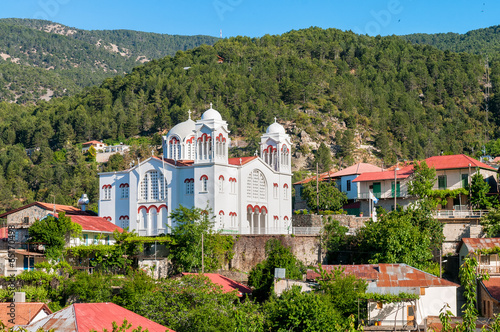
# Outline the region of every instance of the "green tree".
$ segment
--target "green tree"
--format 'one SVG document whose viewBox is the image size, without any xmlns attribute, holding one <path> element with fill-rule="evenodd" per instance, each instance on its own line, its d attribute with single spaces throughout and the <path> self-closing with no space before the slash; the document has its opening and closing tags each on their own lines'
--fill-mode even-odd
<svg viewBox="0 0 500 332">
<path fill-rule="evenodd" d="M 46 254 L 48 258 L 53 259 L 59 258 L 63 250 L 65 245 L 70 239 L 70 237 L 75 237 L 80 235 L 82 231 L 82 227 L 78 224 L 72 222 L 70 217 L 66 217 L 64 212 L 60 212 L 57 218 L 50 215 L 40 220 L 36 220 L 29 228 L 30 242 L 43 243 L 46 248 Z"/>
<path fill-rule="evenodd" d="M 435 183 L 436 179 L 436 172 L 434 167 L 429 168 L 425 160 L 420 162 L 413 162 L 414 171 L 412 177 L 412 181 L 409 182 L 408 187 L 408 193 L 415 196 L 420 199 L 432 197 L 432 189 Z"/>
<path fill-rule="evenodd" d="M 476 209 L 488 209 L 499 204 L 498 203 L 496 196 L 487 196 L 491 189 L 489 184 L 485 181 L 483 177 L 478 170 L 472 177 L 470 188 L 471 196 L 471 205 Z"/>
<path fill-rule="evenodd" d="M 316 181 L 311 181 L 304 185 L 302 193 L 303 198 L 306 202 L 308 208 L 315 212 L 319 206 L 319 210 L 326 210 L 337 211 L 341 210 L 343 205 L 347 204 L 347 198 L 346 194 L 338 190 L 334 182 L 321 181 L 318 185 L 319 193 L 319 205 L 317 204 L 317 200 Z"/>
<path fill-rule="evenodd" d="M 270 297 L 274 289 L 274 278 L 275 268 L 284 268 L 286 271 L 286 278 L 291 279 L 302 279 L 302 276 L 305 272 L 305 268 L 302 262 L 295 257 L 289 248 L 285 247 L 278 239 L 271 239 L 266 242 L 265 254 L 266 252 L 266 259 L 259 263 L 251 269 L 248 279 L 248 284 L 254 288 L 253 294 L 256 299 L 260 301 L 264 301 Z"/>
<path fill-rule="evenodd" d="M 227 260 L 231 259 L 233 253 L 232 251 L 234 242 L 232 237 L 219 234 L 213 230 L 213 223 L 210 219 L 209 212 L 195 207 L 189 209 L 181 205 L 177 209 L 173 210 L 170 215 L 174 225 L 171 233 L 174 243 L 171 248 L 170 257 L 174 266 L 173 269 L 175 273 L 186 272 L 201 272 L 202 268 L 202 235 L 203 233 L 204 269 L 205 272 L 210 272 L 221 268 Z"/>
<path fill-rule="evenodd" d="M 321 276 L 318 282 L 320 286 L 318 291 L 326 295 L 334 308 L 346 318 L 352 315 L 358 316 L 358 300 L 361 294 L 365 293 L 368 285 L 365 280 L 357 278 L 354 274 L 346 274 L 344 269 L 340 268 L 337 268 L 332 271 L 325 271 L 320 265 L 318 270 L 319 270 Z"/>
<path fill-rule="evenodd" d="M 321 239 L 323 244 L 327 251 L 328 262 L 332 263 L 333 262 L 340 263 L 340 256 L 339 251 L 347 246 L 348 236 L 345 234 L 349 231 L 348 227 L 342 226 L 338 220 L 333 218 L 329 216 L 323 226 L 321 234 Z"/>
<path fill-rule="evenodd" d="M 315 166 L 317 163 L 320 172 L 325 172 L 330 170 L 332 166 L 332 161 L 330 149 L 322 142 L 319 147 L 315 154 L 315 158 L 314 162 Z"/>
<path fill-rule="evenodd" d="M 266 315 L 265 328 L 266 331 L 277 331 L 281 332 L 290 331 L 318 332 L 329 331 L 340 331 L 344 321 L 341 316 L 334 308 L 328 300 L 328 297 L 321 294 L 301 292 L 300 287 L 294 285 L 291 289 L 283 292 L 280 297 L 273 296 L 270 300 L 265 303 L 263 308 Z"/>
<path fill-rule="evenodd" d="M 481 218 L 481 225 L 483 226 L 484 230 L 488 237 L 496 237 L 500 236 L 500 209 L 496 208 L 492 209 L 489 210 L 488 214 L 487 214 Z"/>
<path fill-rule="evenodd" d="M 431 238 L 429 230 L 423 229 L 413 224 L 411 219 L 412 215 L 400 210 L 380 214 L 377 222 L 370 221 L 362 228 L 358 231 L 357 236 L 359 243 L 359 258 L 363 261 L 373 264 L 380 263 L 404 263 L 419 268 L 424 268 L 428 266 L 429 260 L 433 257 L 431 249 Z"/>
</svg>

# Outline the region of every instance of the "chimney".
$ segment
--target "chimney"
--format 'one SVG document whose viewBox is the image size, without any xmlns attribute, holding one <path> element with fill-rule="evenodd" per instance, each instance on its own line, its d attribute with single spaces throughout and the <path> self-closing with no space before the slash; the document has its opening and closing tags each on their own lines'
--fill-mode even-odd
<svg viewBox="0 0 500 332">
<path fill-rule="evenodd" d="M 13 299 L 15 303 L 22 303 L 26 302 L 26 293 L 24 292 L 14 292 L 14 297 Z"/>
<path fill-rule="evenodd" d="M 89 203 L 89 200 L 86 194 L 82 194 L 81 198 L 78 201 L 78 205 L 81 206 L 81 210 L 84 211 L 86 211 L 86 207 Z"/>
</svg>

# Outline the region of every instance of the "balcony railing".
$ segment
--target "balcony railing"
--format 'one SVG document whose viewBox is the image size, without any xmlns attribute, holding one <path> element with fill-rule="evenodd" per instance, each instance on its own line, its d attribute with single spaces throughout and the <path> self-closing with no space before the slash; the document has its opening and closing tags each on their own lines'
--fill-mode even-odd
<svg viewBox="0 0 500 332">
<path fill-rule="evenodd" d="M 165 228 L 159 228 L 157 229 L 139 230 L 138 231 L 139 236 L 157 236 L 163 234 L 167 234 L 167 229 Z"/>
<path fill-rule="evenodd" d="M 384 192 L 377 192 L 372 194 L 378 199 L 383 199 L 394 198 L 394 195 L 392 191 L 388 191 Z M 362 192 L 364 193 L 359 193 L 358 198 L 359 199 L 369 199 L 370 197 L 370 192 Z M 397 192 L 397 196 L 396 197 L 402 198 L 406 198 L 408 195 L 404 192 Z"/>
<path fill-rule="evenodd" d="M 435 212 L 435 217 L 438 218 L 480 218 L 488 214 L 488 210 L 439 210 Z"/>
</svg>

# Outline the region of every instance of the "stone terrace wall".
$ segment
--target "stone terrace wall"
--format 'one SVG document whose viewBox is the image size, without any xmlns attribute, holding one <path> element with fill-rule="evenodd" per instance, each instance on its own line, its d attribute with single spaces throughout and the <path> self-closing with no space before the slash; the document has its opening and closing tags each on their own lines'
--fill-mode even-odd
<svg viewBox="0 0 500 332">
<path fill-rule="evenodd" d="M 325 262 L 326 253 L 322 250 L 319 236 L 313 235 L 299 235 L 295 236 L 289 235 L 241 235 L 235 236 L 234 256 L 228 266 L 229 269 L 234 269 L 243 272 L 249 272 L 251 268 L 265 259 L 265 245 L 267 241 L 274 238 L 279 240 L 284 246 L 289 247 L 294 255 L 306 265 L 315 265 Z"/>
<path fill-rule="evenodd" d="M 345 215 L 341 214 L 337 215 L 329 215 L 325 216 L 321 215 L 312 214 L 308 215 L 292 215 L 292 223 L 293 227 L 322 227 L 324 222 L 329 217 L 330 217 L 339 221 L 340 225 L 348 227 L 350 231 L 354 231 L 364 226 L 365 222 L 370 219 L 367 217 L 358 217 L 351 215 Z"/>
</svg>

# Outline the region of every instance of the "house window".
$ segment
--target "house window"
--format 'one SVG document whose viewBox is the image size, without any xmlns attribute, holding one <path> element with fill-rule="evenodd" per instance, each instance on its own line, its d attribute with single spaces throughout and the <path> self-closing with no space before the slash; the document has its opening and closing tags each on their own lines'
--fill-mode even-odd
<svg viewBox="0 0 500 332">
<path fill-rule="evenodd" d="M 83 237 L 84 245 L 89 245 L 88 238 L 88 234 L 84 234 Z"/>
<path fill-rule="evenodd" d="M 347 191 L 351 191 L 351 180 L 347 180 L 346 185 L 346 189 Z"/>
<path fill-rule="evenodd" d="M 447 188 L 447 180 L 446 175 L 442 175 L 438 176 L 438 188 L 439 190 L 443 190 Z"/>
<path fill-rule="evenodd" d="M 279 188 L 277 183 L 274 183 L 273 186 L 273 195 L 274 199 L 278 199 L 279 197 Z"/>
<path fill-rule="evenodd" d="M 461 177 L 462 184 L 462 188 L 467 188 L 468 186 L 468 182 L 469 178 L 468 174 L 462 174 Z"/>
<path fill-rule="evenodd" d="M 480 259 L 481 263 L 482 264 L 489 265 L 490 263 L 490 255 L 482 255 Z"/>
<path fill-rule="evenodd" d="M 420 295 L 423 295 L 421 296 L 425 295 L 425 288 L 424 287 L 420 287 Z"/>
<path fill-rule="evenodd" d="M 288 200 L 288 184 L 284 184 L 283 188 L 284 198 L 286 200 Z"/>
<path fill-rule="evenodd" d="M 224 212 L 221 210 L 219 213 L 219 224 L 220 226 L 218 227 L 223 228 L 224 226 Z"/>
<path fill-rule="evenodd" d="M 94 244 L 97 244 L 95 245 L 99 244 L 99 239 L 98 235 L 95 235 L 94 238 Z"/>
</svg>

